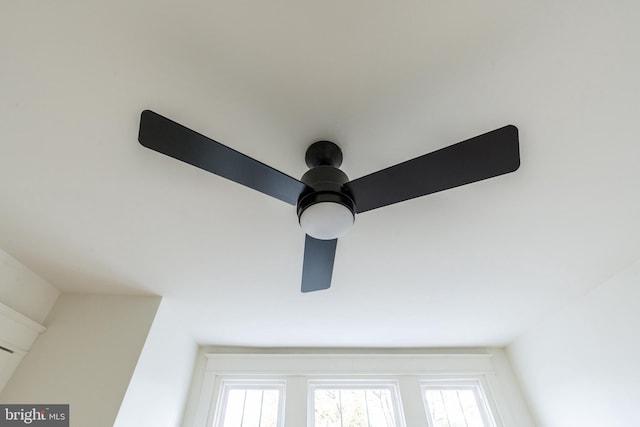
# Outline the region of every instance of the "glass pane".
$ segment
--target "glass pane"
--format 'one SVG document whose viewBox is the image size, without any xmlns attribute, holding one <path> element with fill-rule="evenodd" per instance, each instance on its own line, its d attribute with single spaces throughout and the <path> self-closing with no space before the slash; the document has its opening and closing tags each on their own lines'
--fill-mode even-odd
<svg viewBox="0 0 640 427">
<path fill-rule="evenodd" d="M 262 413 L 261 418 L 260 427 L 277 427 L 278 414 L 279 392 L 276 390 L 265 390 L 263 396 Z"/>
<path fill-rule="evenodd" d="M 425 399 L 428 410 L 435 427 L 487 427 L 482 419 L 481 411 L 475 391 L 471 389 L 430 389 L 425 391 Z"/>
<path fill-rule="evenodd" d="M 469 426 L 484 426 L 477 399 L 476 398 L 476 394 L 471 390 L 462 390 L 458 392 L 459 394 L 460 400 L 465 416 L 468 421 Z"/>
<path fill-rule="evenodd" d="M 224 411 L 225 416 L 223 426 L 226 427 L 236 427 L 241 426 L 244 409 L 244 404 L 246 392 L 245 390 L 230 390 L 227 399 L 227 405 Z"/>
<path fill-rule="evenodd" d="M 220 425 L 223 427 L 277 427 L 280 391 L 271 389 L 228 389 L 227 394 L 226 406 L 224 409 L 224 419 Z"/>
<path fill-rule="evenodd" d="M 391 394 L 391 390 L 387 389 L 352 388 L 320 389 L 314 389 L 315 421 L 315 427 L 396 427 Z"/>
<path fill-rule="evenodd" d="M 342 410 L 343 426 L 358 427 L 367 427 L 368 419 L 367 412 L 365 406 L 365 397 L 364 390 L 344 389 L 346 390 L 338 390 L 342 397 Z"/>
<path fill-rule="evenodd" d="M 262 410 L 262 398 L 263 390 L 246 390 L 246 396 L 242 422 L 241 427 L 259 427 L 260 417 Z"/>
<path fill-rule="evenodd" d="M 391 391 L 387 389 L 368 389 L 366 392 L 369 415 L 370 427 L 392 427 L 396 425 L 393 408 L 391 395 Z"/>
<path fill-rule="evenodd" d="M 315 427 L 341 427 L 341 408 L 338 390 L 328 389 L 319 389 L 314 392 L 315 416 Z"/>
</svg>

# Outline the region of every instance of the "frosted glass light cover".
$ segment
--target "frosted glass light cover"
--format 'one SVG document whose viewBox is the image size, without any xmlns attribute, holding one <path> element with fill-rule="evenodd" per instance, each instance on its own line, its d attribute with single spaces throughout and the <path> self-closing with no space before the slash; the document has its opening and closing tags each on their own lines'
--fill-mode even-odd
<svg viewBox="0 0 640 427">
<path fill-rule="evenodd" d="M 322 240 L 330 240 L 341 237 L 350 229 L 354 222 L 354 215 L 347 207 L 341 204 L 333 202 L 320 202 L 310 206 L 303 211 L 300 217 L 300 224 L 302 228 L 309 236 Z"/>
</svg>

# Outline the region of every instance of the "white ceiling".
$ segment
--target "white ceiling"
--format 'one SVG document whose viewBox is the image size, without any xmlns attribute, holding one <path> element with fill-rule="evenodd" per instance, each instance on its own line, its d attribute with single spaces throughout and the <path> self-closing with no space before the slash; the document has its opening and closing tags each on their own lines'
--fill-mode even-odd
<svg viewBox="0 0 640 427">
<path fill-rule="evenodd" d="M 637 132 L 640 109 L 639 3 L 635 1 L 407 1 L 357 0 L 294 1 L 115 0 L 107 2 L 22 0 L 2 3 L 0 18 L 0 247 L 67 292 L 154 294 L 167 296 L 195 337 L 202 344 L 288 346 L 444 346 L 503 345 L 543 317 L 586 292 L 640 257 L 640 145 Z M 304 238 L 293 207 L 144 148 L 137 143 L 138 116 L 147 107 L 298 178 L 305 172 L 304 151 L 314 140 L 330 139 L 342 146 L 345 160 L 342 168 L 352 179 L 513 122 L 520 130 L 522 167 L 515 173 L 359 215 L 351 232 L 339 242 L 331 290 L 303 295 L 299 292 Z"/>
</svg>

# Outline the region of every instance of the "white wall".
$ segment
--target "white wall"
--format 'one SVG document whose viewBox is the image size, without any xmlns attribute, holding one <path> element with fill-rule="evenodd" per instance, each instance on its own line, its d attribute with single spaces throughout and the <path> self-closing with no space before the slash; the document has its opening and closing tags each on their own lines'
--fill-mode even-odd
<svg viewBox="0 0 640 427">
<path fill-rule="evenodd" d="M 27 268 L 5 252 L 0 249 L 0 302 L 36 322 L 40 323 L 44 320 L 61 292 L 42 278 Z"/>
<path fill-rule="evenodd" d="M 47 329 L 34 344 L 0 395 L 2 403 L 70 403 L 70 426 L 112 426 L 160 302 L 160 297 L 106 296 L 61 294 L 44 323 Z"/>
<path fill-rule="evenodd" d="M 173 311 L 169 300 L 164 299 L 159 308 L 132 377 L 114 426 L 121 427 L 137 426 L 172 427 L 180 424 L 187 397 L 198 346 L 193 338 Z"/>
<path fill-rule="evenodd" d="M 639 261 L 628 269 L 612 278 L 585 296 L 549 318 L 513 342 L 508 348 L 508 354 L 539 427 L 563 427 L 572 426 L 589 427 L 638 425 L 638 409 L 640 400 L 640 265 Z"/>
</svg>

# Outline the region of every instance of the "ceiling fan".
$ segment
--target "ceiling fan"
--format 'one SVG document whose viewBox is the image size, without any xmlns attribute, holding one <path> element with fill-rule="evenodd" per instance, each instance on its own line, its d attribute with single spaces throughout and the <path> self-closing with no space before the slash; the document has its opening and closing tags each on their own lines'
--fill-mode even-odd
<svg viewBox="0 0 640 427">
<path fill-rule="evenodd" d="M 306 234 L 302 280 L 302 293 L 330 288 L 337 241 L 353 225 L 355 215 L 392 204 L 512 172 L 520 166 L 518 132 L 515 126 L 509 125 L 351 181 L 339 168 L 342 162 L 342 152 L 336 144 L 328 141 L 315 142 L 306 149 L 305 160 L 309 170 L 298 180 L 149 110 L 144 110 L 141 115 L 139 141 L 143 146 L 269 195 L 297 207 L 299 222 Z"/>
</svg>

